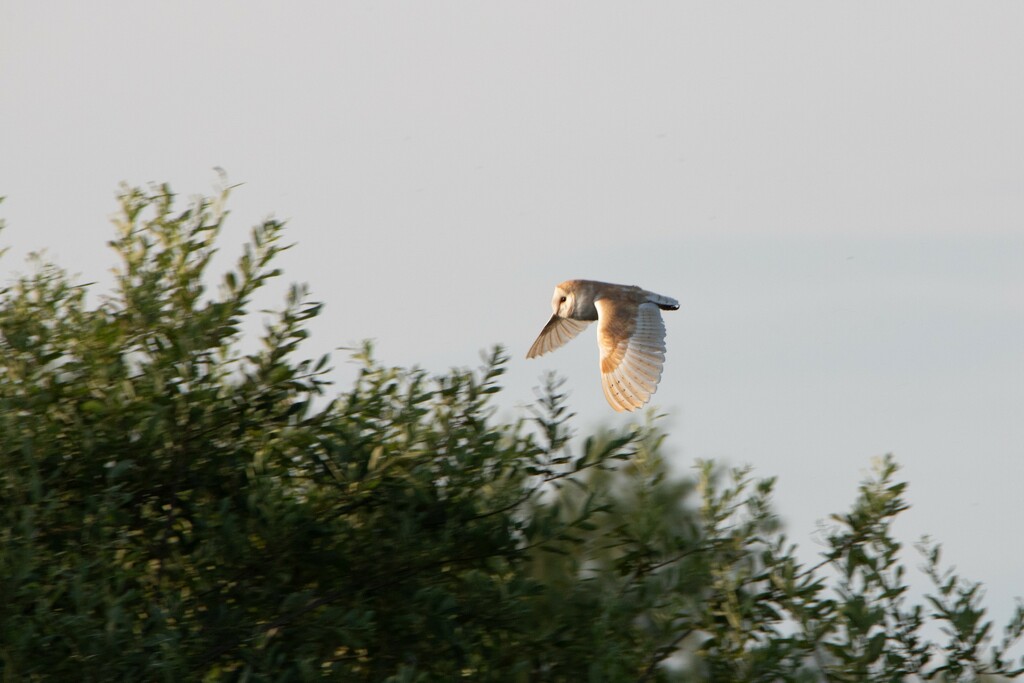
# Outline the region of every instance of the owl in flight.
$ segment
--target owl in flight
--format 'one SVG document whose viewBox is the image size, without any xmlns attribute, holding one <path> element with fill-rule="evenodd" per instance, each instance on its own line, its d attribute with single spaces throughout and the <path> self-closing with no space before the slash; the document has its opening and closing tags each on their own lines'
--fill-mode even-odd
<svg viewBox="0 0 1024 683">
<path fill-rule="evenodd" d="M 661 376 L 665 355 L 665 329 L 660 310 L 678 310 L 678 300 L 635 287 L 588 280 L 570 280 L 557 285 L 551 302 L 554 313 L 527 354 L 527 358 L 534 358 L 559 348 L 578 334 L 591 322 L 596 320 L 603 390 L 609 403 L 616 411 L 632 411 L 643 406 L 655 392 Z"/>
</svg>

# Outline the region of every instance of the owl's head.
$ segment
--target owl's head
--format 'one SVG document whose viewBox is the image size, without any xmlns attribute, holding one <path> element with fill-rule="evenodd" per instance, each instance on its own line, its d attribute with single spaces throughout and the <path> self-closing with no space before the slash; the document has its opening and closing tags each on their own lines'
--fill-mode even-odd
<svg viewBox="0 0 1024 683">
<path fill-rule="evenodd" d="M 552 300 L 552 307 L 555 315 L 565 318 L 572 318 L 576 308 L 576 297 L 575 288 L 571 287 L 572 281 L 569 281 L 556 286 Z"/>
</svg>

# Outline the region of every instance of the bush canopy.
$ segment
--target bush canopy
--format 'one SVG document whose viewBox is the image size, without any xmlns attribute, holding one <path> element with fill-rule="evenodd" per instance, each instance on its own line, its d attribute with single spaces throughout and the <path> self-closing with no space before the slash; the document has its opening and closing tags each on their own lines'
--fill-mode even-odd
<svg viewBox="0 0 1024 683">
<path fill-rule="evenodd" d="M 1023 610 L 997 636 L 980 603 L 981 587 L 942 567 L 939 545 L 922 543 L 925 572 L 935 586 L 919 605 L 910 603 L 903 550 L 892 534 L 893 519 L 908 507 L 896 463 L 887 456 L 858 488 L 849 511 L 831 517 L 820 563 L 802 565 L 772 509 L 773 480 L 702 461 L 691 475 L 671 472 L 660 455 L 663 438 L 655 419 L 621 430 L 577 437 L 558 378 L 548 376 L 532 408 L 514 422 L 499 422 L 493 402 L 507 359 L 501 347 L 486 353 L 481 368 L 437 375 L 379 364 L 369 344 L 355 354 L 362 367 L 353 387 L 335 395 L 326 380 L 329 359 L 299 359 L 307 324 L 322 308 L 294 285 L 251 353 L 242 350 L 242 331 L 255 292 L 278 274 L 273 260 L 282 250 L 283 224 L 269 219 L 255 228 L 236 265 L 215 280 L 207 270 L 224 220 L 227 191 L 183 203 L 162 186 L 123 189 L 112 247 L 119 259 L 113 291 L 93 305 L 65 271 L 44 261 L 0 291 L 0 666 L 4 681 L 528 681 L 965 681 L 1023 671 L 1008 655 L 1024 628 Z"/>
</svg>

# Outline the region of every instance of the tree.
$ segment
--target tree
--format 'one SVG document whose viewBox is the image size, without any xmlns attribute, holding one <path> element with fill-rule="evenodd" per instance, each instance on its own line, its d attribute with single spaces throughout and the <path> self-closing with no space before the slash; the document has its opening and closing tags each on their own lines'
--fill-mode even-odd
<svg viewBox="0 0 1024 683">
<path fill-rule="evenodd" d="M 238 262 L 210 293 L 207 270 L 225 214 L 226 191 L 177 209 L 177 198 L 165 187 L 123 189 L 113 248 L 120 260 L 114 292 L 93 307 L 65 272 L 44 262 L 0 292 L 0 665 L 4 680 L 313 680 L 372 681 L 905 680 L 913 676 L 953 681 L 989 674 L 1018 675 L 1007 654 L 1024 629 L 1022 609 L 995 645 L 977 586 L 942 568 L 937 544 L 924 547 L 927 571 L 937 588 L 924 605 L 907 605 L 905 570 L 889 524 L 906 507 L 894 460 L 883 459 L 847 514 L 835 516 L 828 549 L 817 566 L 801 566 L 771 509 L 772 481 L 702 463 L 695 478 L 673 475 L 662 460 L 656 422 L 576 440 L 558 378 L 549 377 L 531 413 L 510 424 L 496 422 L 492 402 L 504 369 L 504 351 L 494 348 L 480 369 L 431 378 L 424 370 L 383 367 L 367 345 L 355 355 L 363 367 L 354 387 L 330 398 L 325 378 L 329 359 L 296 360 L 306 324 L 321 308 L 295 285 L 252 353 L 239 351 L 252 295 L 272 278 L 284 226 L 271 220 L 256 227 Z M 946 623 L 948 642 L 932 644 L 921 633 L 930 619 Z"/>
</svg>

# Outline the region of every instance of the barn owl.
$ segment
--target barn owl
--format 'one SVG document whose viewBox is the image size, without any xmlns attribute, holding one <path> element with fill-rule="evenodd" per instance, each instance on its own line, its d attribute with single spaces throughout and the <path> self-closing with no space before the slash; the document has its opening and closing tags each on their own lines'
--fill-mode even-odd
<svg viewBox="0 0 1024 683">
<path fill-rule="evenodd" d="M 661 376 L 665 355 L 665 329 L 660 310 L 678 310 L 680 304 L 675 299 L 644 290 L 639 287 L 584 280 L 568 280 L 555 287 L 552 303 L 554 313 L 528 352 L 526 358 L 533 358 L 557 349 L 577 335 L 593 321 L 598 321 L 597 331 L 603 389 L 609 403 L 616 411 L 632 411 L 643 406 L 655 392 Z"/>
</svg>

